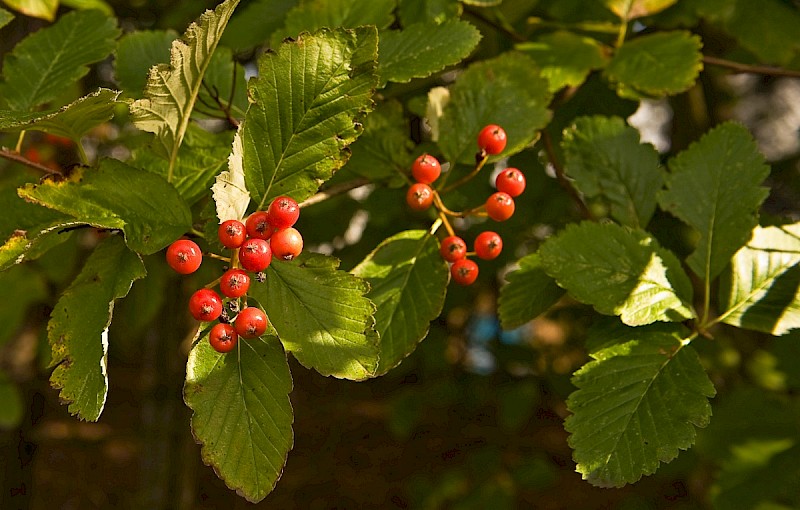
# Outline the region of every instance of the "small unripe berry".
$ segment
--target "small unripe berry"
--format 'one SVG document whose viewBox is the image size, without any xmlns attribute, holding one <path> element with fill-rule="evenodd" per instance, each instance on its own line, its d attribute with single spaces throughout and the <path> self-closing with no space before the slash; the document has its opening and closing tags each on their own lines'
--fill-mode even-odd
<svg viewBox="0 0 800 510">
<path fill-rule="evenodd" d="M 440 246 L 440 254 L 443 259 L 448 262 L 454 262 L 457 260 L 462 259 L 466 256 L 467 248 L 466 244 L 462 238 L 458 236 L 449 236 L 443 240 Z"/>
<path fill-rule="evenodd" d="M 426 184 L 430 184 L 436 180 L 441 174 L 441 166 L 438 159 L 428 154 L 423 154 L 416 159 L 413 164 L 411 169 L 413 178 L 418 182 Z"/>
<path fill-rule="evenodd" d="M 190 274 L 196 271 L 200 266 L 202 262 L 202 253 L 199 247 L 195 242 L 185 239 L 180 239 L 171 244 L 166 252 L 166 259 L 168 264 L 177 272 L 181 274 Z"/>
<path fill-rule="evenodd" d="M 418 211 L 422 211 L 428 209 L 432 205 L 434 196 L 433 191 L 427 184 L 421 183 L 415 183 L 409 187 L 406 197 L 406 201 L 410 208 Z"/>
</svg>

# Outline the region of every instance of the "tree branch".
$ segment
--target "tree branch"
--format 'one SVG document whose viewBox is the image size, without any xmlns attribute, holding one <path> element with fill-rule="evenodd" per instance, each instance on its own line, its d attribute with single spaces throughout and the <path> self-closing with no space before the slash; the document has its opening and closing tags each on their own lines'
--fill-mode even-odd
<svg viewBox="0 0 800 510">
<path fill-rule="evenodd" d="M 729 69 L 741 73 L 759 74 L 769 76 L 796 77 L 800 77 L 800 71 L 784 69 L 779 67 L 766 66 L 745 64 L 711 56 L 703 55 L 703 63 L 713 65 Z"/>
</svg>

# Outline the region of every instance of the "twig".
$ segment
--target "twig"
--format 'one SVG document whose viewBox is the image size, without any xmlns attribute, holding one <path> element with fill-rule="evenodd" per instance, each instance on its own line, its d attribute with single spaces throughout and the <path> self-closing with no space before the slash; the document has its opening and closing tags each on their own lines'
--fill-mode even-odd
<svg viewBox="0 0 800 510">
<path fill-rule="evenodd" d="M 465 6 L 464 11 L 468 14 L 489 25 L 493 28 L 509 37 L 511 39 L 516 42 L 527 42 L 526 38 L 516 32 L 510 27 L 504 26 L 503 24 L 489 18 L 482 13 L 474 9 Z"/>
<path fill-rule="evenodd" d="M 451 190 L 467 182 L 477 175 L 486 163 L 488 159 L 488 155 L 484 151 L 480 151 L 481 157 L 476 161 L 476 165 L 474 169 L 468 174 L 464 176 L 455 182 L 448 185 L 442 188 L 439 192 L 446 192 Z"/>
<path fill-rule="evenodd" d="M 350 191 L 357 188 L 364 186 L 370 183 L 370 180 L 365 178 L 354 179 L 354 180 L 333 186 L 310 197 L 299 204 L 301 208 L 316 204 L 333 197 Z"/>
<path fill-rule="evenodd" d="M 0 147 L 0 157 L 16 162 L 37 170 L 47 175 L 57 175 L 64 176 L 64 173 L 59 169 L 53 169 L 29 160 L 17 152 L 4 147 Z"/>
<path fill-rule="evenodd" d="M 785 69 L 778 67 L 745 64 L 711 56 L 703 55 L 703 63 L 730 69 L 740 73 L 760 74 L 770 76 L 800 77 L 800 71 Z"/>
<path fill-rule="evenodd" d="M 580 210 L 582 217 L 586 219 L 594 220 L 593 215 L 577 191 L 568 180 L 561 165 L 557 160 L 553 146 L 552 139 L 547 131 L 543 129 L 542 138 L 546 154 L 555 171 L 558 182 L 567 192 L 578 206 Z"/>
</svg>

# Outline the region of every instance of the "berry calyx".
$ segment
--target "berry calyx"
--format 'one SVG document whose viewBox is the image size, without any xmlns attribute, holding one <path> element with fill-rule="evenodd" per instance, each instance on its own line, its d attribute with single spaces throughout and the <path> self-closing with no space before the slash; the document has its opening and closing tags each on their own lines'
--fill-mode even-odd
<svg viewBox="0 0 800 510">
<path fill-rule="evenodd" d="M 263 335 L 266 330 L 268 323 L 267 317 L 262 309 L 255 307 L 246 307 L 239 313 L 234 322 L 234 328 L 237 334 L 244 338 L 254 338 Z"/>
<path fill-rule="evenodd" d="M 269 243 L 263 239 L 251 238 L 245 241 L 240 248 L 239 253 L 239 260 L 242 266 L 249 271 L 258 272 L 265 270 L 270 265 L 272 258 L 272 252 Z"/>
<path fill-rule="evenodd" d="M 190 274 L 196 271 L 200 267 L 202 260 L 202 253 L 198 245 L 193 241 L 186 239 L 181 239 L 172 243 L 168 248 L 166 252 L 166 261 L 175 271 L 181 274 Z"/>
<path fill-rule="evenodd" d="M 478 135 L 477 142 L 480 149 L 491 155 L 495 155 L 501 153 L 505 148 L 507 141 L 506 132 L 499 126 L 491 123 L 483 128 Z"/>
<path fill-rule="evenodd" d="M 517 197 L 525 190 L 526 182 L 524 175 L 519 169 L 510 167 L 498 174 L 495 181 L 495 185 L 498 191 L 504 192 L 513 197 Z"/>
<path fill-rule="evenodd" d="M 270 238 L 274 230 L 271 223 L 269 221 L 269 214 L 265 211 L 256 211 L 248 217 L 245 223 L 246 231 L 248 237 L 266 240 Z"/>
<path fill-rule="evenodd" d="M 496 221 L 504 221 L 511 217 L 515 210 L 515 204 L 512 197 L 508 194 L 504 192 L 496 192 L 488 198 L 485 204 L 486 211 L 489 217 Z"/>
<path fill-rule="evenodd" d="M 273 200 L 268 209 L 269 220 L 275 230 L 287 228 L 293 226 L 299 218 L 300 211 L 298 203 L 290 197 L 286 196 L 280 196 Z"/>
<path fill-rule="evenodd" d="M 502 239 L 496 232 L 486 231 L 477 236 L 474 243 L 474 251 L 479 258 L 486 260 L 491 260 L 500 255 L 503 245 Z"/>
<path fill-rule="evenodd" d="M 442 258 L 448 262 L 453 262 L 466 257 L 467 248 L 466 244 L 462 238 L 458 236 L 450 236 L 445 238 L 440 245 L 440 254 Z"/>
<path fill-rule="evenodd" d="M 231 219 L 223 222 L 218 229 L 218 237 L 222 245 L 230 249 L 234 249 L 240 247 L 247 237 L 246 228 L 244 224 L 237 220 Z"/>
<path fill-rule="evenodd" d="M 240 269 L 230 269 L 222 275 L 220 282 L 220 292 L 227 297 L 234 298 L 240 297 L 246 294 L 249 289 L 250 283 L 250 277 L 246 272 Z"/>
<path fill-rule="evenodd" d="M 464 258 L 465 259 L 460 259 L 453 263 L 450 268 L 451 275 L 453 279 L 457 284 L 466 286 L 467 285 L 471 285 L 477 278 L 479 270 L 477 264 L 470 259 Z"/>
<path fill-rule="evenodd" d="M 421 183 L 416 183 L 411 185 L 406 195 L 406 201 L 410 208 L 414 210 L 421 211 L 428 209 L 432 205 L 434 196 L 433 191 L 427 184 Z"/>
<path fill-rule="evenodd" d="M 214 321 L 222 314 L 222 301 L 219 295 L 214 291 L 210 289 L 199 289 L 190 297 L 189 304 L 189 311 L 194 318 L 199 321 Z"/>
<path fill-rule="evenodd" d="M 277 232 L 271 238 L 270 243 L 273 255 L 279 259 L 289 261 L 295 258 L 302 252 L 303 246 L 303 239 L 300 232 L 291 227 Z"/>
<path fill-rule="evenodd" d="M 233 326 L 229 324 L 219 323 L 213 326 L 209 334 L 209 342 L 213 349 L 218 352 L 223 353 L 229 352 L 235 348 L 238 341 L 238 335 Z"/>
<path fill-rule="evenodd" d="M 414 178 L 418 183 L 430 184 L 436 180 L 441 174 L 441 166 L 438 159 L 428 154 L 423 154 L 416 159 L 412 165 L 411 171 Z"/>
</svg>

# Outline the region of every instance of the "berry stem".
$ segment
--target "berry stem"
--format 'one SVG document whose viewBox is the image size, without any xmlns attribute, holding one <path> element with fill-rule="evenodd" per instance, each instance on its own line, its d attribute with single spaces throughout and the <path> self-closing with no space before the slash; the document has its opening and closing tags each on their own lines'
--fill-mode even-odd
<svg viewBox="0 0 800 510">
<path fill-rule="evenodd" d="M 209 252 L 204 254 L 204 256 L 208 256 L 210 258 L 219 260 L 224 261 L 230 263 L 231 261 L 230 257 L 226 257 L 213 253 Z"/>
<path fill-rule="evenodd" d="M 317 193 L 297 205 L 301 208 L 316 204 L 328 199 L 361 187 L 370 183 L 370 180 L 365 178 L 354 179 L 354 180 L 336 185 L 318 193 Z"/>
<path fill-rule="evenodd" d="M 444 224 L 445 228 L 450 236 L 455 236 L 455 232 L 446 215 L 440 210 L 438 213 L 439 217 L 438 222 Z M 433 228 L 433 226 L 431 231 L 435 231 Z"/>
<path fill-rule="evenodd" d="M 203 239 L 205 239 L 205 234 L 201 231 L 194 228 L 190 228 L 189 233 L 196 237 Z"/>
<path fill-rule="evenodd" d="M 38 163 L 31 161 L 22 155 L 17 151 L 12 151 L 4 147 L 0 149 L 0 157 L 12 161 L 19 163 L 39 171 L 47 175 L 60 175 L 64 176 L 63 172 L 54 170 Z"/>
<path fill-rule="evenodd" d="M 222 277 L 221 276 L 203 286 L 205 287 L 203 288 L 212 289 L 218 285 L 221 280 Z"/>
<path fill-rule="evenodd" d="M 21 153 L 22 146 L 26 132 L 25 130 L 22 130 L 19 135 L 15 149 L 16 153 Z"/>
<path fill-rule="evenodd" d="M 80 159 L 82 164 L 86 166 L 89 166 L 89 161 L 88 157 L 80 140 L 79 139 L 75 145 Z"/>
<path fill-rule="evenodd" d="M 480 171 L 488 160 L 488 155 L 484 154 L 482 158 L 478 160 L 474 169 L 468 174 L 464 176 L 458 180 L 443 188 L 439 191 L 443 193 L 452 190 L 474 178 Z"/>
</svg>

